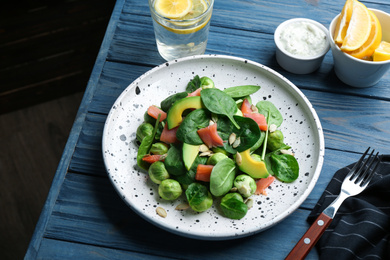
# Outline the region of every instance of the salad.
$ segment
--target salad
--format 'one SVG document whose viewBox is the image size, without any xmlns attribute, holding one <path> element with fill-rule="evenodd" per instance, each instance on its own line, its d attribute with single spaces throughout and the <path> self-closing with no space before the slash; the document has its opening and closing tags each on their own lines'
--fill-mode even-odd
<svg viewBox="0 0 390 260">
<path fill-rule="evenodd" d="M 202 212 L 208 210 L 217 200 L 224 215 L 231 219 L 242 219 L 253 204 L 252 196 L 261 195 L 266 195 L 266 188 L 276 180 L 288 183 L 297 179 L 299 174 L 299 165 L 290 147 L 284 141 L 284 137 L 280 127 L 283 122 L 283 118 L 279 110 L 269 101 L 263 100 L 255 103 L 250 96 L 260 90 L 260 86 L 248 85 L 230 87 L 222 90 L 216 87 L 211 78 L 195 76 L 188 84 L 185 92 L 176 93 L 163 100 L 159 106 L 153 105 L 148 108 L 144 116 L 144 121 L 137 129 L 136 137 L 139 142 L 137 157 L 137 165 L 147 171 L 151 180 L 158 185 L 158 193 L 162 199 L 171 201 L 175 200 L 184 194 L 188 202 L 188 207 L 197 212 Z M 186 209 L 184 205 L 179 205 L 178 209 Z"/>
</svg>

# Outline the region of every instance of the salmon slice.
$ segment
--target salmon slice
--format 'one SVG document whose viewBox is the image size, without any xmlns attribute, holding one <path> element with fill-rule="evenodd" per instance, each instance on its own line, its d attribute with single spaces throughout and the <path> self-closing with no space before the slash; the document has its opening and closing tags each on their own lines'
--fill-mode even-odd
<svg viewBox="0 0 390 260">
<path fill-rule="evenodd" d="M 176 134 L 178 129 L 178 127 L 173 128 L 169 130 L 167 125 L 166 123 L 160 137 L 160 141 L 164 142 L 165 143 L 170 144 L 179 142 L 178 138 L 177 140 Z"/>
<path fill-rule="evenodd" d="M 148 115 L 156 119 L 157 119 L 159 114 L 161 114 L 161 116 L 159 122 L 161 122 L 166 119 L 167 115 L 168 114 L 157 107 L 153 105 L 154 106 L 150 106 L 147 111 Z"/>
<path fill-rule="evenodd" d="M 205 144 L 210 148 L 219 146 L 223 146 L 223 142 L 222 138 L 218 135 L 217 128 L 217 123 L 215 123 L 209 126 L 198 130 L 197 132 L 200 137 Z"/>
<path fill-rule="evenodd" d="M 273 182 L 275 179 L 275 177 L 271 175 L 270 175 L 266 178 L 262 178 L 258 180 L 256 184 L 257 184 L 257 188 L 255 192 L 256 195 L 261 195 L 259 194 L 266 195 L 267 195 L 266 190 Z"/>
</svg>

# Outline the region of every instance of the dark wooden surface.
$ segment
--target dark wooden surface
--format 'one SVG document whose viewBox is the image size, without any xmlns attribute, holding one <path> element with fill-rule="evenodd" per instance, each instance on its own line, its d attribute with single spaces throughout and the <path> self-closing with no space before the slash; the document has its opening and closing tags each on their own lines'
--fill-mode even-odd
<svg viewBox="0 0 390 260">
<path fill-rule="evenodd" d="M 350 88 L 338 80 L 333 71 L 333 59 L 329 51 L 320 69 L 310 75 L 294 75 L 283 70 L 275 61 L 275 47 L 273 41 L 273 33 L 278 24 L 289 18 L 302 17 L 314 19 L 327 26 L 335 15 L 341 11 L 345 0 L 325 1 L 290 1 L 286 0 L 264 1 L 257 0 L 245 1 L 216 1 L 206 53 L 232 55 L 253 60 L 276 70 L 299 87 L 313 105 L 321 121 L 325 136 L 326 151 L 321 175 L 313 191 L 300 207 L 281 223 L 261 233 L 247 238 L 230 241 L 202 241 L 183 238 L 164 231 L 147 222 L 130 209 L 118 196 L 108 178 L 103 164 L 101 147 L 102 131 L 107 114 L 117 97 L 131 82 L 150 69 L 164 62 L 157 52 L 149 10 L 146 1 L 118 0 L 77 117 L 52 184 L 48 197 L 25 258 L 64 259 L 116 259 L 129 258 L 152 259 L 162 258 L 175 259 L 226 259 L 239 257 L 243 259 L 283 259 L 308 228 L 306 218 L 336 171 L 357 160 L 364 149 L 371 144 L 382 153 L 389 154 L 390 101 L 390 73 L 386 74 L 380 83 L 374 87 L 365 89 Z M 387 0 L 372 0 L 363 2 L 369 7 L 390 12 L 390 6 Z M 318 259 L 315 249 L 309 254 L 308 259 Z"/>
<path fill-rule="evenodd" d="M 30 1 L 2 1 L 0 12 L 0 114 L 8 112 L 31 105 L 61 97 L 74 93 L 84 91 L 90 75 L 114 5 L 115 0 L 94 1 L 90 0 Z"/>
<path fill-rule="evenodd" d="M 78 109 L 82 97 L 98 53 L 115 1 L 111 0 L 98 1 L 82 0 L 67 1 L 63 0 L 57 1 L 2 1 L 0 12 L 0 145 L 0 237 L 0 259 L 22 259 L 25 253 L 46 198 Z"/>
<path fill-rule="evenodd" d="M 0 259 L 7 260 L 22 259 L 25 253 L 47 196 L 55 172 L 59 162 L 80 103 L 83 93 L 82 92 L 64 97 L 5 114 L 0 115 L 0 208 Z"/>
</svg>

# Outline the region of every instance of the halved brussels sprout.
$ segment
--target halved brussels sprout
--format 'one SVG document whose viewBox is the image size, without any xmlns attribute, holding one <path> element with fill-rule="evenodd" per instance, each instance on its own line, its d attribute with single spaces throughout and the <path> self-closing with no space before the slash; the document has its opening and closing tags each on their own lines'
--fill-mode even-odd
<svg viewBox="0 0 390 260">
<path fill-rule="evenodd" d="M 157 184 L 161 184 L 162 181 L 170 178 L 170 176 L 168 172 L 165 167 L 164 163 L 160 161 L 157 161 L 150 165 L 148 172 L 150 178 L 153 182 Z"/>
<path fill-rule="evenodd" d="M 180 183 L 175 180 L 171 179 L 164 179 L 159 186 L 158 191 L 160 197 L 166 200 L 174 200 L 178 198 L 182 193 L 182 189 Z"/>
</svg>

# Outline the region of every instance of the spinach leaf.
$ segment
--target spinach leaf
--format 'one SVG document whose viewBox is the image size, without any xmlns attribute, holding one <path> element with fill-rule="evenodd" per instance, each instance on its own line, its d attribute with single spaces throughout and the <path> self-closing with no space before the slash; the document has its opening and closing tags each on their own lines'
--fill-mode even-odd
<svg viewBox="0 0 390 260">
<path fill-rule="evenodd" d="M 229 198 L 231 199 L 224 200 L 220 205 L 223 212 L 225 216 L 231 219 L 239 219 L 243 218 L 246 214 L 248 210 L 248 206 L 243 202 L 238 199 L 234 198 Z"/>
<path fill-rule="evenodd" d="M 190 206 L 194 211 L 200 212 L 204 211 L 211 207 L 213 200 L 211 195 L 208 191 L 207 187 L 199 183 L 193 182 L 195 183 L 190 184 L 187 189 L 185 193 Z"/>
<path fill-rule="evenodd" d="M 196 90 L 200 87 L 201 87 L 201 80 L 199 76 L 197 75 L 187 84 L 186 91 L 190 93 L 195 91 Z"/>
<path fill-rule="evenodd" d="M 160 105 L 162 110 L 165 112 L 168 112 L 169 109 L 175 102 L 188 96 L 188 93 L 186 92 L 181 92 L 172 95 L 163 100 Z"/>
<path fill-rule="evenodd" d="M 250 149 L 250 151 L 251 153 L 257 150 L 263 143 L 265 139 L 265 131 L 260 131 L 260 136 L 258 140 L 256 142 Z"/>
<path fill-rule="evenodd" d="M 268 160 L 270 163 L 270 167 L 275 177 L 281 181 L 288 183 L 292 182 L 298 178 L 299 174 L 299 166 L 297 161 L 295 157 L 291 155 L 287 154 L 283 154 L 273 153 L 269 156 L 268 155 Z"/>
<path fill-rule="evenodd" d="M 258 110 L 259 113 L 264 115 L 267 119 L 267 121 L 268 125 L 273 124 L 274 124 L 278 127 L 282 124 L 283 120 L 283 118 L 279 110 L 275 107 L 273 103 L 269 101 L 259 101 L 256 105 L 259 111 Z"/>
<path fill-rule="evenodd" d="M 218 118 L 217 125 L 217 129 L 218 133 L 223 140 L 225 140 L 224 145 L 225 150 L 233 154 L 244 151 L 254 146 L 261 136 L 261 132 L 257 124 L 253 119 L 239 116 L 234 116 L 234 118 L 239 125 L 242 126 L 238 130 L 227 117 L 222 116 Z M 227 140 L 232 133 L 236 133 L 236 138 L 240 138 L 240 144 L 235 148 L 232 147 Z"/>
<path fill-rule="evenodd" d="M 148 154 L 151 147 L 153 143 L 159 124 L 159 119 L 160 121 L 161 114 L 159 114 L 154 127 L 152 134 L 148 135 L 143 138 L 138 150 L 137 155 L 137 165 L 143 169 L 147 170 L 149 168 L 150 164 L 142 160 L 143 157 Z"/>
<path fill-rule="evenodd" d="M 164 161 L 165 166 L 169 174 L 177 176 L 177 175 L 181 175 L 186 173 L 186 169 L 183 162 L 181 149 L 177 147 L 173 144 L 170 149 L 168 151 L 167 156 Z"/>
<path fill-rule="evenodd" d="M 235 176 L 237 172 L 237 168 L 235 163 L 232 159 L 228 158 L 226 158 L 216 164 L 213 169 L 211 173 L 210 180 L 210 192 L 215 196 L 221 196 L 229 192 L 233 185 L 233 183 Z"/>
<path fill-rule="evenodd" d="M 240 126 L 238 125 L 233 117 L 237 111 L 236 102 L 228 95 L 222 91 L 218 89 L 214 88 L 208 88 L 201 91 L 201 98 L 203 103 L 207 109 L 213 113 L 227 116 L 229 118 L 236 128 L 240 129 Z"/>
<path fill-rule="evenodd" d="M 177 131 L 176 135 L 179 140 L 185 143 L 193 145 L 199 145 L 204 144 L 202 140 L 199 136 L 197 132 L 200 129 L 208 126 L 210 119 L 210 114 L 207 110 L 203 109 L 196 109 L 187 115 L 180 125 Z"/>
<path fill-rule="evenodd" d="M 238 98 L 248 96 L 256 92 L 260 89 L 260 86 L 252 85 L 245 85 L 241 86 L 237 86 L 228 88 L 223 90 L 223 92 L 227 94 L 231 97 L 234 98 Z"/>
<path fill-rule="evenodd" d="M 186 185 L 188 185 L 194 182 L 195 182 L 195 177 L 197 169 L 198 164 L 206 164 L 208 158 L 207 157 L 203 157 L 197 156 L 191 167 L 189 171 L 188 171 L 184 174 L 177 176 L 172 177 L 175 179 L 180 183 Z"/>
</svg>

